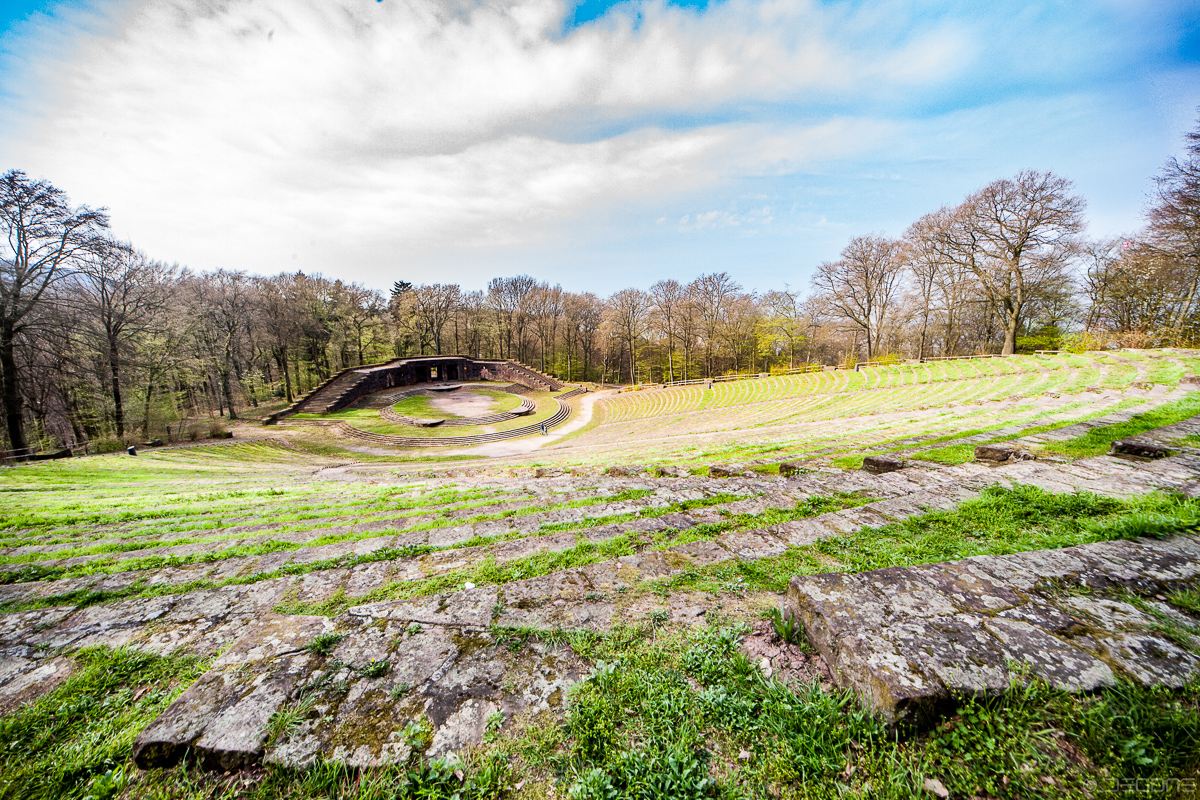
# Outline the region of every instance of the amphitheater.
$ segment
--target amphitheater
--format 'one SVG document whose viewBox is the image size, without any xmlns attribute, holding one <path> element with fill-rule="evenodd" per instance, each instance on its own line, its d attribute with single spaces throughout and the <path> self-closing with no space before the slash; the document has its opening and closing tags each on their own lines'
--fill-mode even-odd
<svg viewBox="0 0 1200 800">
<path fill-rule="evenodd" d="M 90 691 L 100 671 L 135 664 L 61 734 L 91 739 L 46 761 L 4 755 L 0 796 L 24 796 L 270 796 L 269 791 L 317 797 L 316 774 L 344 796 L 613 797 L 772 796 L 1117 797 L 1138 779 L 1160 796 L 1189 796 L 1200 765 L 1200 393 L 1200 352 L 1124 351 L 943 360 L 764 376 L 675 387 L 572 386 L 515 363 L 419 358 L 340 373 L 264 425 L 243 425 L 233 440 L 16 466 L 0 474 L 4 513 L 0 631 L 0 746 Z M 362 788 L 372 774 L 392 788 L 377 796 Z"/>
</svg>

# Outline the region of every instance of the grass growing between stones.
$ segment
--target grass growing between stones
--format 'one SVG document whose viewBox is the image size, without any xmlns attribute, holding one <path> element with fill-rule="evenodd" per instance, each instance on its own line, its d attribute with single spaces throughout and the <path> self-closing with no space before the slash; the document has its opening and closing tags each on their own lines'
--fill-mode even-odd
<svg viewBox="0 0 1200 800">
<path fill-rule="evenodd" d="M 469 565 L 424 578 L 389 583 L 361 597 L 336 596 L 315 603 L 287 600 L 275 608 L 278 613 L 335 616 L 354 605 L 385 601 L 406 600 L 459 590 L 469 583 L 478 586 L 496 586 L 632 555 L 643 549 L 663 549 L 675 545 L 714 539 L 727 530 L 754 529 L 862 505 L 872 499 L 850 494 L 839 494 L 834 496 L 809 498 L 792 509 L 769 509 L 756 514 L 726 514 L 726 521 L 700 525 L 681 531 L 671 529 L 655 532 L 623 532 L 603 541 L 591 542 L 580 535 L 574 547 L 560 551 L 547 551 L 500 562 L 490 553 L 482 556 Z M 711 498 L 687 501 L 661 509 L 650 510 L 644 517 L 659 516 L 670 511 L 707 506 Z"/>
<path fill-rule="evenodd" d="M 1045 444 L 1043 449 L 1048 452 L 1060 454 L 1073 458 L 1084 458 L 1107 453 L 1112 442 L 1179 422 L 1200 413 L 1200 392 L 1190 392 L 1183 397 L 1133 417 L 1127 422 L 1094 428 L 1082 435 L 1065 441 Z"/>
<path fill-rule="evenodd" d="M 129 761 L 132 743 L 138 733 L 206 669 L 203 661 L 192 657 L 164 657 L 96 646 L 75 653 L 76 670 L 61 686 L 0 720 L 0 798 L 94 798 L 100 800 L 119 796 L 136 771 Z"/>
<path fill-rule="evenodd" d="M 640 798 L 928 798 L 938 783 L 954 797 L 1087 798 L 1121 796 L 1133 784 L 1169 788 L 1146 796 L 1176 796 L 1180 788 L 1194 787 L 1200 760 L 1200 686 L 1177 692 L 1143 689 L 1126 683 L 1098 696 L 1070 696 L 1037 682 L 1018 685 L 1003 698 L 967 699 L 941 727 L 901 742 L 849 694 L 810 683 L 789 686 L 763 675 L 738 647 L 745 628 L 719 622 L 704 628 L 668 633 L 650 624 L 615 630 L 606 637 L 573 637 L 573 647 L 595 666 L 591 676 L 574 689 L 565 721 L 559 726 L 530 725 L 497 742 L 492 751 L 512 759 L 513 779 L 535 784 L 535 797 L 566 795 L 577 800 Z"/>
<path fill-rule="evenodd" d="M 956 560 L 978 555 L 1004 555 L 1032 550 L 1059 548 L 1112 539 L 1170 535 L 1200 529 L 1200 500 L 1158 493 L 1125 500 L 1102 497 L 1088 493 L 1052 494 L 1033 486 L 994 486 L 984 489 L 979 498 L 962 503 L 954 510 L 932 512 L 878 528 L 868 528 L 787 550 L 783 555 L 752 561 L 721 562 L 646 584 L 648 588 L 727 592 L 734 586 L 738 592 L 785 592 L 792 576 L 825 572 L 862 572 L 894 566 L 910 566 Z"/>
<path fill-rule="evenodd" d="M 993 444 L 1062 429 L 1080 423 L 1125 410 L 1144 403 L 1142 398 L 1129 398 L 1105 409 L 1081 416 L 1027 428 L 1012 436 L 997 436 L 977 442 L 966 442 L 921 451 L 912 454 L 922 460 L 949 465 L 956 465 L 974 460 L 974 448 L 980 444 Z M 1085 404 L 1076 404 L 1050 413 L 1057 413 Z M 970 434 L 986 432 L 982 430 L 968 433 Z"/>
<path fill-rule="evenodd" d="M 929 797 L 930 786 L 942 785 L 953 797 L 1033 798 L 1188 797 L 1200 774 L 1200 685 L 1173 691 L 1122 684 L 1093 696 L 1069 696 L 1037 682 L 1018 684 L 1002 698 L 963 699 L 956 712 L 937 728 L 900 741 L 847 692 L 765 677 L 738 647 L 746 628 L 719 619 L 706 627 L 673 631 L 649 623 L 569 636 L 570 645 L 594 668 L 571 692 L 564 718 L 522 718 L 463 755 L 424 762 L 419 754 L 429 742 L 416 742 L 416 755 L 406 764 L 359 771 L 320 761 L 303 771 L 270 768 L 230 774 L 206 773 L 187 766 L 138 772 L 129 761 L 131 742 L 152 717 L 201 672 L 202 662 L 94 648 L 80 652 L 76 674 L 54 692 L 0 722 L 0 798 L 145 798 L 209 800 L 442 798 L 468 800 L 565 797 L 580 800 L 792 799 L 857 797 L 904 798 Z M 419 725 L 411 726 L 416 740 L 429 734 Z"/>
</svg>

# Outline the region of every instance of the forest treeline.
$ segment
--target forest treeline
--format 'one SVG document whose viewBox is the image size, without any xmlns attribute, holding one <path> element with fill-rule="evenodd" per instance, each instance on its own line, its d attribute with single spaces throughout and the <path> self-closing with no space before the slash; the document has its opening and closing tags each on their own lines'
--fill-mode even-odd
<svg viewBox="0 0 1200 800">
<path fill-rule="evenodd" d="M 1194 344 L 1200 336 L 1200 129 L 1190 134 L 1185 158 L 1169 160 L 1157 177 L 1141 231 L 1103 242 L 1084 237 L 1084 202 L 1066 178 L 1031 170 L 994 182 L 953 205 L 925 214 L 899 238 L 865 234 L 851 239 L 837 259 L 820 265 L 809 286 L 757 293 L 738 283 L 736 269 L 618 291 L 608 297 L 576 292 L 524 275 L 494 278 L 483 291 L 421 281 L 397 267 L 397 280 L 387 294 L 357 284 L 299 272 L 265 277 L 223 269 L 204 273 L 157 261 L 110 235 L 106 212 L 72 204 L 62 189 L 12 170 L 0 179 L 0 372 L 6 443 L 10 450 L 183 434 L 188 419 L 245 415 L 245 409 L 288 402 L 344 368 L 420 353 L 515 359 L 570 382 L 656 382 L 883 358 L 913 358 L 1077 346 Z"/>
</svg>

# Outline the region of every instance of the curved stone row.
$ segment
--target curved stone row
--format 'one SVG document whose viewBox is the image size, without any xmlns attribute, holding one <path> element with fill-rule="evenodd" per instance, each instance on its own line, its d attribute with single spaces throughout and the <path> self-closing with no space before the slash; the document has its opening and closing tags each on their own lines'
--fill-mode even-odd
<svg viewBox="0 0 1200 800">
<path fill-rule="evenodd" d="M 434 423 L 442 426 L 451 427 L 474 426 L 494 424 L 530 414 L 536 410 L 536 403 L 528 398 L 522 398 L 518 407 L 512 411 L 502 412 L 476 417 L 461 417 L 444 419 Z M 389 405 L 380 410 L 380 417 L 386 420 L 400 424 L 412 426 L 429 426 L 432 420 L 421 420 L 397 413 Z"/>
<path fill-rule="evenodd" d="M 511 430 L 460 437 L 408 437 L 374 433 L 360 429 L 341 421 L 330 427 L 341 435 L 372 444 L 394 447 L 438 447 L 469 446 L 522 437 L 539 433 L 543 424 L 547 430 L 560 424 L 570 416 L 571 408 L 567 400 L 584 393 L 584 389 L 576 389 L 553 398 L 560 405 L 557 411 L 543 422 L 520 427 Z"/>
</svg>

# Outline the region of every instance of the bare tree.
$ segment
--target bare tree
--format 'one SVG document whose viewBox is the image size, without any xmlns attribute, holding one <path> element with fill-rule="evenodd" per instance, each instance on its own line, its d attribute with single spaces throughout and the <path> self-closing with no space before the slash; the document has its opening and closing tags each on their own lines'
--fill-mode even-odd
<svg viewBox="0 0 1200 800">
<path fill-rule="evenodd" d="M 902 251 L 899 242 L 879 236 L 860 236 L 853 238 L 843 251 L 839 260 L 822 264 L 813 280 L 814 285 L 825 295 L 830 308 L 862 330 L 865 335 L 868 361 L 874 357 L 881 342 L 883 332 L 899 290 L 902 273 Z"/>
<path fill-rule="evenodd" d="M 651 304 L 651 300 L 648 294 L 641 290 L 630 288 L 619 291 L 610 298 L 609 303 L 614 329 L 620 332 L 624 344 L 628 346 L 628 359 L 631 383 L 637 383 L 636 363 L 637 359 L 637 342 L 644 334 Z"/>
<path fill-rule="evenodd" d="M 649 287 L 652 300 L 652 309 L 658 324 L 659 331 L 665 338 L 667 351 L 669 380 L 675 381 L 674 350 L 680 307 L 686 298 L 686 291 L 680 283 L 674 280 L 662 280 Z"/>
<path fill-rule="evenodd" d="M 557 329 L 563 310 L 563 292 L 560 285 L 550 286 L 542 282 L 529 295 L 529 306 L 539 340 L 540 349 L 541 371 L 546 373 L 548 352 L 553 366 L 553 349 L 557 336 Z"/>
<path fill-rule="evenodd" d="M 730 304 L 743 288 L 738 284 L 725 272 L 702 275 L 688 285 L 688 291 L 696 306 L 700 323 L 700 333 L 703 340 L 706 374 L 710 376 L 715 372 L 714 359 L 715 347 L 720 341 L 721 331 L 726 319 Z"/>
<path fill-rule="evenodd" d="M 143 334 L 152 333 L 160 324 L 168 303 L 170 282 L 174 274 L 174 268 L 151 260 L 128 245 L 114 242 L 101 254 L 82 262 L 74 280 L 73 290 L 84 311 L 84 319 L 98 350 L 108 364 L 116 433 L 119 438 L 126 434 L 125 406 L 122 389 L 122 373 L 126 354 L 133 350 L 135 340 Z"/>
<path fill-rule="evenodd" d="M 798 291 L 794 291 L 785 285 L 784 290 L 767 292 L 762 301 L 766 308 L 767 314 L 764 325 L 770 339 L 777 343 L 782 342 L 787 351 L 789 368 L 794 368 L 797 345 L 803 340 L 805 331 L 805 317 L 802 305 L 802 294 Z"/>
<path fill-rule="evenodd" d="M 1002 354 L 1009 355 L 1015 352 L 1016 337 L 1031 290 L 1036 285 L 1056 282 L 1066 270 L 1068 261 L 1079 252 L 1080 243 L 1077 237 L 1082 229 L 1083 198 L 1070 194 L 1073 184 L 1068 180 L 1050 173 L 1025 170 L 1010 179 L 995 181 L 969 197 L 960 208 L 958 223 L 947 231 L 946 250 L 972 271 L 1003 328 L 1004 334 Z"/>
<path fill-rule="evenodd" d="M 102 231 L 108 227 L 108 218 L 104 210 L 93 210 L 83 206 L 71 208 L 65 193 L 45 181 L 30 181 L 23 172 L 12 170 L 0 177 L 0 231 L 3 235 L 4 250 L 0 252 L 0 380 L 3 384 L 2 403 L 10 446 L 14 451 L 23 451 L 28 445 L 24 430 L 20 381 L 14 349 L 18 338 L 26 331 L 33 312 L 50 286 L 67 274 L 85 259 L 103 251 L 107 241 Z"/>
<path fill-rule="evenodd" d="M 1187 155 L 1182 161 L 1171 157 L 1156 180 L 1155 202 L 1148 212 L 1150 241 L 1157 250 L 1175 263 L 1182 281 L 1184 294 L 1174 322 L 1177 337 L 1181 334 L 1186 320 L 1192 315 L 1200 288 L 1200 128 L 1187 134 Z"/>
</svg>

